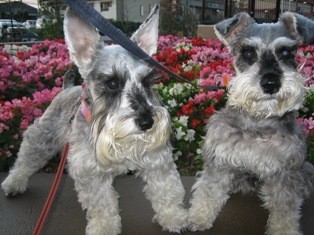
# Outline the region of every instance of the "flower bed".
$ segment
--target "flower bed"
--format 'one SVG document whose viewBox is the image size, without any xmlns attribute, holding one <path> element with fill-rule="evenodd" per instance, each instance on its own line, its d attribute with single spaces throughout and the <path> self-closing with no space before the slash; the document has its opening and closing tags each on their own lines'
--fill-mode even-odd
<svg viewBox="0 0 314 235">
<path fill-rule="evenodd" d="M 56 95 L 61 89 L 64 72 L 72 66 L 66 46 L 63 40 L 51 41 L 48 40 L 39 44 L 35 44 L 31 47 L 21 46 L 11 46 L 7 45 L 0 48 L 0 142 L 0 170 L 7 170 L 14 160 L 21 142 L 22 132 L 32 123 L 35 118 L 40 117 L 45 109 Z"/>
<path fill-rule="evenodd" d="M 7 169 L 12 163 L 18 150 L 21 140 L 21 134 L 34 119 L 40 116 L 52 99 L 61 89 L 63 75 L 72 65 L 65 45 L 63 40 L 56 40 L 34 45 L 30 48 L 26 47 L 7 46 L 0 48 L 0 164 L 0 170 Z M 172 117 L 173 127 L 173 138 L 174 154 L 182 174 L 192 174 L 202 166 L 201 149 L 204 133 L 204 128 L 209 117 L 217 110 L 224 106 L 226 101 L 226 90 L 222 88 L 217 91 L 204 91 L 190 84 L 177 82 L 164 74 L 159 83 L 155 86 Z M 190 80 L 192 83 L 204 86 L 211 86 L 215 85 L 226 86 L 235 73 L 232 64 L 232 60 L 226 48 L 218 41 L 209 40 L 205 41 L 200 38 L 187 39 L 170 36 L 163 36 L 159 38 L 158 51 L 154 57 L 175 72 Z M 308 133 L 310 145 L 309 150 L 309 156 L 313 158 L 313 147 L 314 125 L 313 115 L 314 111 L 314 92 L 312 88 L 308 93 L 304 108 L 300 112 L 299 122 L 303 124 Z M 301 47 L 298 54 L 298 63 L 303 65 L 300 70 L 306 77 L 306 87 L 314 86 L 314 46 Z"/>
</svg>

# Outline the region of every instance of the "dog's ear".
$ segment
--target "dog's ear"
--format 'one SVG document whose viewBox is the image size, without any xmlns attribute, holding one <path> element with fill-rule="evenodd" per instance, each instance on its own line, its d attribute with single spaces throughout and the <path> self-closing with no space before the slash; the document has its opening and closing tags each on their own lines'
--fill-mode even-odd
<svg viewBox="0 0 314 235">
<path fill-rule="evenodd" d="M 84 71 L 88 71 L 90 68 L 94 59 L 100 40 L 100 36 L 96 29 L 91 25 L 87 22 L 83 20 L 74 12 L 68 8 L 66 11 L 64 21 L 64 30 L 65 40 L 68 46 L 69 51 L 71 59 L 78 67 L 82 77 L 86 78 L 85 77 Z"/>
<path fill-rule="evenodd" d="M 284 23 L 288 28 L 289 32 L 291 33 L 294 38 L 300 42 L 300 44 L 313 44 L 314 42 L 314 21 L 311 20 L 301 15 L 296 13 L 287 12 L 282 14 L 279 20 L 280 21 Z"/>
<path fill-rule="evenodd" d="M 151 11 L 149 15 L 146 19 L 140 26 L 138 30 L 132 35 L 131 40 L 135 42 L 138 46 L 151 56 L 153 54 L 157 51 L 158 34 L 159 16 L 159 6 L 160 5 L 156 4 Z"/>
<path fill-rule="evenodd" d="M 244 29 L 249 25 L 254 23 L 254 21 L 250 16 L 249 14 L 245 13 L 239 13 L 233 17 L 220 22 L 215 25 L 215 31 L 218 37 L 226 46 L 230 46 L 231 43 L 235 40 L 240 38 Z"/>
</svg>

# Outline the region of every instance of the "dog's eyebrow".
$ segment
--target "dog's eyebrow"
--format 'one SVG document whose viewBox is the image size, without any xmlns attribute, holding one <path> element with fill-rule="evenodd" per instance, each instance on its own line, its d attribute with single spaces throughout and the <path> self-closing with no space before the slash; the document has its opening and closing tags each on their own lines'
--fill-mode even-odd
<svg viewBox="0 0 314 235">
<path fill-rule="evenodd" d="M 276 39 L 271 43 L 271 46 L 274 48 L 281 46 L 289 47 L 292 48 L 296 48 L 298 44 L 299 43 L 295 40 L 285 37 L 280 37 Z"/>
<path fill-rule="evenodd" d="M 144 75 L 142 80 L 146 80 L 148 81 L 153 80 L 160 76 L 161 76 L 159 72 L 155 69 L 152 69 L 145 77 Z"/>
<path fill-rule="evenodd" d="M 260 38 L 256 37 L 252 37 L 249 39 L 245 39 L 243 43 L 243 45 L 253 47 L 257 47 L 262 44 L 262 40 Z"/>
</svg>

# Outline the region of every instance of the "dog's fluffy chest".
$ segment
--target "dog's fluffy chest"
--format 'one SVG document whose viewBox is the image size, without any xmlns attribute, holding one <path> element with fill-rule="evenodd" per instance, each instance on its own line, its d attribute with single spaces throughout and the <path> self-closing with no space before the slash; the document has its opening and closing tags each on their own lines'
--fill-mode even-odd
<svg viewBox="0 0 314 235">
<path fill-rule="evenodd" d="M 227 164 L 234 167 L 246 170 L 255 174 L 268 176 L 284 169 L 297 168 L 302 164 L 306 155 L 306 146 L 303 132 L 298 126 L 295 121 L 295 115 L 292 113 L 287 114 L 280 118 L 259 119 L 251 117 L 241 111 L 229 107 L 214 115 L 209 121 L 207 135 L 204 150 L 205 157 L 212 158 L 215 163 L 222 164 Z"/>
</svg>

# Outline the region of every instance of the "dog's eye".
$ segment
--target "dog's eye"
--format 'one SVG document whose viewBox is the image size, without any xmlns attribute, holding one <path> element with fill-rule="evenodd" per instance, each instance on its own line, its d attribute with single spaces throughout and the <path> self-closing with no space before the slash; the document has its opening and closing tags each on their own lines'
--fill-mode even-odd
<svg viewBox="0 0 314 235">
<path fill-rule="evenodd" d="M 294 60 L 295 58 L 297 49 L 296 46 L 291 46 L 293 47 L 282 47 L 277 50 L 276 53 L 280 60 L 286 61 L 290 60 Z"/>
<path fill-rule="evenodd" d="M 147 76 L 143 77 L 142 81 L 142 85 L 146 88 L 150 88 L 157 80 L 161 78 L 161 74 L 159 74 L 156 70 L 152 70 Z"/>
<path fill-rule="evenodd" d="M 290 55 L 291 53 L 289 50 L 285 49 L 282 51 L 282 56 L 286 57 Z"/>
<path fill-rule="evenodd" d="M 252 60 L 255 56 L 255 51 L 252 49 L 244 49 L 242 52 L 243 57 L 248 60 Z"/>
<path fill-rule="evenodd" d="M 107 88 L 111 90 L 117 90 L 119 87 L 119 83 L 116 79 L 112 79 L 106 82 L 106 84 Z"/>
<path fill-rule="evenodd" d="M 287 59 L 292 57 L 293 56 L 292 51 L 286 48 L 283 48 L 280 53 L 281 60 L 282 59 Z"/>
</svg>

